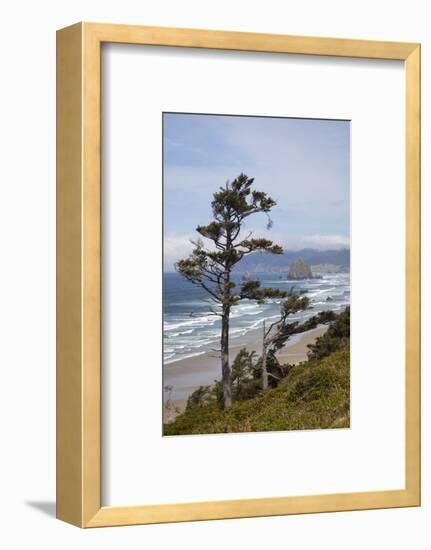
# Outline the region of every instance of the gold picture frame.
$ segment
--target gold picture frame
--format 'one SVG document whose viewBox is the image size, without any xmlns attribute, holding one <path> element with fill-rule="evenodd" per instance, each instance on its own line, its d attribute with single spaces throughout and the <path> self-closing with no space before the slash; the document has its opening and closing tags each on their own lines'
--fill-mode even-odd
<svg viewBox="0 0 431 550">
<path fill-rule="evenodd" d="M 420 504 L 420 44 L 276 35 L 89 23 L 78 23 L 57 32 L 57 518 L 81 527 L 94 527 L 353 510 L 415 506 Z M 108 42 L 198 48 L 395 60 L 404 61 L 406 92 L 406 255 L 405 456 L 405 488 L 401 490 L 268 498 L 128 507 L 106 507 L 101 505 L 101 253 L 101 169 L 101 111 L 101 45 Z"/>
</svg>

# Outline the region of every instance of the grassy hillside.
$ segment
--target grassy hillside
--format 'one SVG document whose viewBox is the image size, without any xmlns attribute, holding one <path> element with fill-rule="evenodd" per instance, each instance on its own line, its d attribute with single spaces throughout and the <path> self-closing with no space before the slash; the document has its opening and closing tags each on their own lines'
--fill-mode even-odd
<svg viewBox="0 0 431 550">
<path fill-rule="evenodd" d="M 349 428 L 350 416 L 349 406 L 350 382 L 350 356 L 347 341 L 340 350 L 320 359 L 312 359 L 294 367 L 289 375 L 274 389 L 266 391 L 264 394 L 249 400 L 236 402 L 226 411 L 221 410 L 213 403 L 195 407 L 178 416 L 174 422 L 164 426 L 164 434 L 169 435 L 238 432 L 294 430 L 332 428 Z"/>
</svg>

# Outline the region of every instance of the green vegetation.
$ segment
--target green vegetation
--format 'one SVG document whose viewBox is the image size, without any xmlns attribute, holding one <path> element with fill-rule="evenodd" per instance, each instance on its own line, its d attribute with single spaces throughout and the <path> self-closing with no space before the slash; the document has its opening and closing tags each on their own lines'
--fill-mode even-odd
<svg viewBox="0 0 431 550">
<path fill-rule="evenodd" d="M 349 427 L 350 417 L 350 307 L 337 316 L 332 312 L 326 312 L 312 318 L 303 324 L 308 329 L 317 326 L 318 321 L 330 321 L 330 325 L 325 334 L 317 339 L 315 344 L 310 345 L 309 359 L 298 365 L 280 365 L 273 353 L 267 357 L 267 369 L 271 383 L 269 389 L 262 390 L 262 361 L 256 353 L 242 349 L 237 355 L 232 365 L 232 407 L 222 410 L 223 390 L 221 382 L 216 380 L 213 386 L 200 387 L 189 397 L 186 410 L 171 423 L 164 426 L 164 435 L 290 430 L 326 428 L 342 428 Z"/>
<path fill-rule="evenodd" d="M 229 409 L 222 410 L 213 402 L 193 407 L 178 417 L 173 423 L 164 425 L 164 435 L 225 433 L 238 432 L 271 431 L 334 428 L 349 428 L 350 416 L 349 412 L 350 394 L 350 358 L 348 345 L 344 344 L 343 348 L 321 359 L 309 360 L 294 367 L 289 374 L 275 389 L 271 389 L 252 399 L 234 402 Z"/>
<path fill-rule="evenodd" d="M 309 346 L 310 350 L 308 354 L 309 359 L 319 359 L 324 357 L 335 351 L 340 349 L 350 341 L 350 307 L 347 307 L 329 327 L 325 334 L 317 339 L 315 344 Z"/>
</svg>

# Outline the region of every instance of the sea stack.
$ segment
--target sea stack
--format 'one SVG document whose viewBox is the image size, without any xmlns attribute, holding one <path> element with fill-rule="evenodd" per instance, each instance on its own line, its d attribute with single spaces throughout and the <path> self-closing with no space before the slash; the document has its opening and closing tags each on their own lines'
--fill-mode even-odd
<svg viewBox="0 0 431 550">
<path fill-rule="evenodd" d="M 298 259 L 292 262 L 289 267 L 288 276 L 289 279 L 299 280 L 304 279 L 309 279 L 314 278 L 310 267 L 302 258 L 298 258 Z"/>
</svg>

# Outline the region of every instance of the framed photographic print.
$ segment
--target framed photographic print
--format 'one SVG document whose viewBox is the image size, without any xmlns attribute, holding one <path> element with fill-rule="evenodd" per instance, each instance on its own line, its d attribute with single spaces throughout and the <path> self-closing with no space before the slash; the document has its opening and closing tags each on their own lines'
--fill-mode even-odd
<svg viewBox="0 0 431 550">
<path fill-rule="evenodd" d="M 80 527 L 92 527 L 411 506 L 420 505 L 420 49 L 418 44 L 85 23 L 80 23 L 57 32 L 57 517 Z"/>
<path fill-rule="evenodd" d="M 164 357 L 163 366 L 165 399 L 164 435 L 319 429 L 350 426 L 350 192 L 350 121 L 343 120 L 300 119 L 253 116 L 163 113 L 164 173 L 164 298 L 163 315 Z M 252 168 L 253 178 L 241 172 L 224 183 L 221 172 L 237 171 L 245 164 Z M 282 244 L 288 240 L 289 252 L 271 238 L 275 232 Z M 201 224 L 202 213 L 209 210 L 209 224 Z M 197 207 L 188 210 L 191 199 Z M 322 358 L 331 356 L 329 365 Z M 189 237 L 193 228 L 197 237 Z"/>
</svg>

